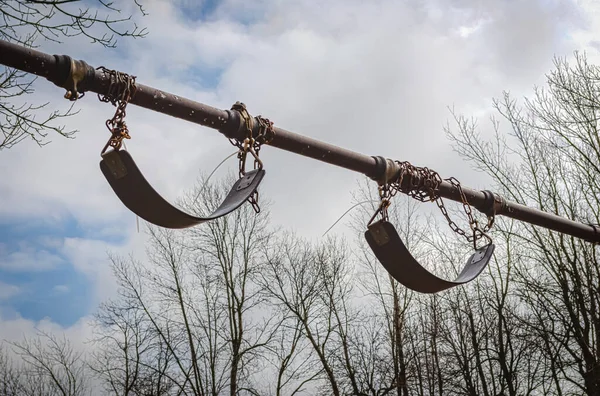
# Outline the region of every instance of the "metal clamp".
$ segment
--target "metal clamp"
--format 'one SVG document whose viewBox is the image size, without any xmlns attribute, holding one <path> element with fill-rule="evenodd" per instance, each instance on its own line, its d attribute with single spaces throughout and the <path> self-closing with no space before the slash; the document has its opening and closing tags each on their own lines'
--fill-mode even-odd
<svg viewBox="0 0 600 396">
<path fill-rule="evenodd" d="M 587 240 L 588 241 L 594 244 L 599 244 L 600 246 L 600 224 L 589 224 L 590 227 L 592 227 L 594 234 L 595 237 Z"/>
<path fill-rule="evenodd" d="M 378 183 L 380 186 L 385 185 L 394 180 L 395 177 L 398 177 L 399 168 L 397 163 L 391 159 L 387 159 L 381 156 L 371 156 L 375 161 L 375 167 L 373 171 L 367 176 Z"/>
<path fill-rule="evenodd" d="M 88 65 L 83 61 L 77 61 L 71 58 L 71 64 L 69 76 L 66 81 L 63 87 L 67 90 L 64 96 L 67 100 L 74 101 L 79 99 L 84 96 L 84 92 L 78 92 L 78 84 L 85 79 Z"/>
<path fill-rule="evenodd" d="M 483 204 L 477 207 L 478 210 L 489 217 L 494 216 L 503 212 L 505 207 L 505 200 L 503 197 L 488 190 L 484 190 L 483 193 L 485 197 L 485 200 Z"/>
<path fill-rule="evenodd" d="M 56 85 L 66 89 L 65 98 L 71 101 L 74 101 L 83 97 L 84 95 L 84 91 L 81 87 L 83 82 L 94 78 L 95 72 L 93 68 L 84 61 L 80 60 L 75 60 L 67 55 L 54 55 L 56 62 L 57 73 L 53 79 L 49 79 Z"/>
</svg>

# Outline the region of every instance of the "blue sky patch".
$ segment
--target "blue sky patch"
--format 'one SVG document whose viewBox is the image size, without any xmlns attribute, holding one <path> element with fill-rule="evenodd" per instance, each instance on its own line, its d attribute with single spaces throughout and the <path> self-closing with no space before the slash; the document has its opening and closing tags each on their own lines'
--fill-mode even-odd
<svg viewBox="0 0 600 396">
<path fill-rule="evenodd" d="M 35 221 L 9 222 L 0 220 L 0 312 L 17 314 L 26 319 L 38 321 L 47 317 L 66 328 L 96 308 L 92 306 L 94 287 L 93 280 L 75 268 L 63 251 L 65 238 L 81 238 L 97 240 L 115 245 L 122 243 L 127 239 L 115 232 L 106 232 L 99 228 L 81 226 L 74 218 L 70 217 L 62 221 L 50 222 Z"/>
<path fill-rule="evenodd" d="M 6 306 L 7 310 L 18 312 L 21 317 L 34 321 L 38 321 L 47 317 L 64 327 L 71 326 L 80 318 L 88 314 L 95 307 L 91 307 L 91 296 L 90 280 L 84 275 L 75 271 L 69 264 L 69 263 L 45 272 L 37 272 L 17 273 L 0 270 L 0 279 L 6 284 L 18 287 L 18 292 L 4 301 L 0 301 L 0 305 Z"/>
<path fill-rule="evenodd" d="M 219 0 L 175 0 L 174 5 L 177 9 L 184 20 L 194 22 L 202 21 L 208 19 L 216 10 L 219 4 Z"/>
</svg>

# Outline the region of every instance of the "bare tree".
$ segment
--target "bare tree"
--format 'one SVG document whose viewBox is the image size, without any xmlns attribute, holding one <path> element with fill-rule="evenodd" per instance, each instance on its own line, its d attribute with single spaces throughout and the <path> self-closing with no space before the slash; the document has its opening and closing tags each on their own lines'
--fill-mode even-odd
<svg viewBox="0 0 600 396">
<path fill-rule="evenodd" d="M 96 315 L 95 321 L 97 332 L 94 342 L 96 347 L 90 360 L 90 366 L 101 378 L 107 392 L 116 395 L 168 395 L 175 385 L 168 374 L 172 360 L 172 354 L 165 342 L 152 327 L 140 306 L 130 299 L 124 298 L 103 303 Z M 115 265 L 122 265 L 123 261 L 113 258 Z M 125 270 L 121 268 L 116 271 Z"/>
<path fill-rule="evenodd" d="M 295 395 L 307 392 L 313 382 L 318 379 L 321 371 L 312 367 L 313 359 L 311 347 L 304 336 L 302 320 L 293 316 L 285 309 L 277 309 L 274 313 L 280 326 L 269 348 L 269 353 L 264 357 L 274 368 L 276 381 L 267 385 L 268 394 L 285 395 Z"/>
<path fill-rule="evenodd" d="M 263 212 L 257 216 L 248 204 L 231 215 L 194 229 L 183 231 L 175 231 L 149 226 L 148 233 L 150 239 L 147 249 L 148 263 L 117 257 L 111 258 L 120 287 L 120 298 L 105 307 L 98 321 L 104 335 L 97 340 L 108 347 L 103 353 L 109 357 L 100 362 L 97 372 L 102 374 L 108 389 L 115 394 L 137 394 L 140 384 L 153 384 L 154 394 L 180 394 L 207 395 L 257 393 L 260 386 L 254 380 L 279 324 L 272 321 L 256 280 L 260 270 L 260 253 L 269 240 L 268 213 L 263 202 Z M 202 191 L 194 191 L 182 204 L 190 211 L 200 213 L 209 210 L 224 198 L 229 189 L 227 182 L 214 185 L 201 184 Z M 107 360 L 113 361 L 114 368 L 107 365 Z"/>
<path fill-rule="evenodd" d="M 115 3 L 98 0 L 91 3 L 78 0 L 0 0 L 0 39 L 9 41 L 30 47 L 35 47 L 43 40 L 62 42 L 76 36 L 83 36 L 92 43 L 97 43 L 105 47 L 114 47 L 117 43 L 116 37 L 144 37 L 146 33 L 145 28 L 140 29 L 130 17 L 120 17 L 122 9 L 116 7 Z M 66 131 L 64 127 L 56 124 L 60 119 L 73 115 L 72 106 L 65 112 L 57 110 L 44 111 L 49 104 L 30 99 L 35 92 L 34 85 L 35 77 L 17 70 L 4 67 L 0 74 L 0 129 L 2 133 L 0 137 L 0 150 L 10 148 L 26 139 L 31 139 L 40 145 L 46 144 L 48 133 L 52 132 L 67 137 L 73 137 L 76 131 Z M 136 0 L 132 0 L 140 13 L 146 15 L 142 5 Z"/>
<path fill-rule="evenodd" d="M 19 390 L 16 394 L 31 395 L 43 395 L 80 396 L 89 394 L 88 371 L 82 352 L 75 351 L 66 338 L 59 338 L 50 333 L 39 331 L 35 337 L 25 338 L 21 341 L 9 343 L 15 354 L 23 360 L 21 365 L 16 364 L 14 360 L 6 358 L 7 354 L 3 354 L 2 363 L 7 389 L 12 391 Z"/>
<path fill-rule="evenodd" d="M 229 369 L 228 377 L 230 394 L 235 396 L 240 391 L 257 392 L 249 378 L 258 371 L 258 364 L 277 327 L 268 315 L 263 314 L 268 311 L 258 282 L 262 269 L 262 253 L 270 240 L 272 233 L 268 228 L 269 220 L 267 208 L 269 203 L 262 201 L 262 212 L 257 215 L 248 204 L 229 215 L 189 231 L 189 243 L 194 254 L 195 270 L 198 278 L 210 280 L 215 302 L 214 309 L 224 315 L 226 324 L 215 330 L 216 334 L 226 340 L 229 351 L 228 365 Z M 205 182 L 201 182 L 201 190 L 193 194 L 194 199 L 188 202 L 188 207 L 198 213 L 208 213 L 223 200 L 233 179 L 229 178 L 228 183 L 218 186 L 207 186 Z M 198 195 L 202 193 L 202 200 L 197 200 Z"/>
<path fill-rule="evenodd" d="M 16 367 L 13 359 L 9 355 L 9 351 L 7 351 L 4 345 L 0 345 L 0 396 L 17 396 L 25 393 L 24 390 L 24 377 L 22 372 Z"/>
<path fill-rule="evenodd" d="M 329 384 L 329 388 L 333 394 L 340 395 L 340 386 L 334 372 L 330 358 L 327 352 L 328 342 L 334 330 L 327 320 L 320 315 L 321 308 L 320 304 L 321 280 L 318 275 L 319 271 L 310 244 L 292 235 L 285 235 L 267 251 L 265 270 L 262 275 L 265 293 L 271 300 L 274 306 L 291 316 L 301 324 L 302 334 L 311 346 L 313 356 L 318 364 L 319 369 L 314 369 L 313 373 L 321 375 L 317 377 L 313 374 L 308 377 L 312 378 L 325 378 Z"/>
<path fill-rule="evenodd" d="M 382 331 L 376 332 L 378 339 L 370 342 L 380 344 L 385 347 L 375 351 L 376 355 L 368 360 L 380 360 L 380 364 L 371 368 L 370 377 L 379 379 L 370 385 L 370 395 L 383 395 L 392 393 L 397 395 L 428 394 L 423 387 L 426 377 L 424 368 L 418 358 L 423 346 L 423 337 L 418 333 L 417 326 L 419 307 L 423 308 L 414 292 L 406 288 L 391 277 L 371 252 L 364 240 L 365 222 L 370 218 L 377 208 L 378 193 L 364 183 L 355 191 L 354 201 L 369 203 L 361 206 L 351 224 L 358 234 L 357 248 L 360 250 L 358 263 L 360 270 L 356 281 L 364 294 L 362 298 L 365 303 L 362 311 L 368 314 L 368 320 L 380 323 Z M 396 225 L 399 234 L 413 255 L 418 258 L 424 258 L 427 252 L 424 238 L 426 234 L 416 201 L 407 200 L 398 196 L 394 200 L 389 210 L 390 221 Z"/>
<path fill-rule="evenodd" d="M 458 132 L 448 131 L 459 153 L 493 178 L 498 188 L 507 198 L 580 221 L 600 224 L 600 165 L 600 137 L 597 127 L 599 105 L 598 88 L 600 73 L 598 67 L 588 64 L 584 56 L 576 54 L 574 66 L 561 59 L 555 59 L 556 69 L 547 75 L 548 89 L 536 89 L 534 98 L 525 100 L 524 106 L 520 106 L 507 94 L 495 103 L 496 108 L 512 127 L 512 133 L 508 136 L 501 134 L 498 121 L 493 121 L 494 137 L 487 141 L 478 134 L 474 123 L 463 117 L 456 116 Z M 515 258 L 513 268 L 514 281 L 520 285 L 513 290 L 523 304 L 512 309 L 525 312 L 520 321 L 536 339 L 541 348 L 544 363 L 540 370 L 546 377 L 545 391 L 559 394 L 582 393 L 589 395 L 600 395 L 600 352 L 599 348 L 600 322 L 598 307 L 600 303 L 600 264 L 598 260 L 598 247 L 575 238 L 522 224 L 517 227 L 505 227 L 501 223 L 498 228 L 503 233 L 513 235 L 513 241 L 526 247 Z"/>
</svg>

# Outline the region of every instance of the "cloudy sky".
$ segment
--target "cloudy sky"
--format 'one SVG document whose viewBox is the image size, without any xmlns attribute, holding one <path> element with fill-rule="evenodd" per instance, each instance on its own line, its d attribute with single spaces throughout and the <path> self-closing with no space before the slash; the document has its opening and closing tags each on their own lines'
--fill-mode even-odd
<svg viewBox="0 0 600 396">
<path fill-rule="evenodd" d="M 268 116 L 278 126 L 370 155 L 382 155 L 437 169 L 443 177 L 456 176 L 466 185 L 483 189 L 486 182 L 452 151 L 442 129 L 449 117 L 448 105 L 459 112 L 480 117 L 483 125 L 492 109 L 492 99 L 507 89 L 519 97 L 530 94 L 534 84 L 544 84 L 544 74 L 551 70 L 553 56 L 571 56 L 574 50 L 586 50 L 590 59 L 598 61 L 600 14 L 592 1 L 525 0 L 496 1 L 488 0 L 413 0 L 247 1 L 143 0 L 149 16 L 134 16 L 148 30 L 146 39 L 120 41 L 117 49 L 107 49 L 76 38 L 61 45 L 39 41 L 42 52 L 68 54 L 96 66 L 102 65 L 136 75 L 139 82 L 221 108 L 228 108 L 237 100 L 245 101 L 251 114 Z M 76 105 L 80 113 L 66 121 L 67 128 L 81 130 L 72 141 L 50 135 L 51 144 L 41 148 L 28 141 L 0 154 L 0 338 L 14 339 L 38 326 L 68 333 L 73 339 L 83 340 L 89 333 L 87 320 L 99 303 L 115 292 L 106 254 L 110 252 L 144 255 L 144 234 L 136 231 L 136 219 L 115 197 L 99 170 L 99 153 L 108 136 L 104 122 L 115 110 L 89 94 Z M 320 236 L 349 206 L 360 175 L 265 146 L 261 152 L 267 172 L 260 195 L 272 201 L 272 222 L 291 228 L 308 237 Z M 126 117 L 133 138 L 126 145 L 148 178 L 164 196 L 173 202 L 193 186 L 200 172 L 208 172 L 234 149 L 215 131 L 131 106 Z M 62 90 L 41 79 L 36 85 L 39 102 L 51 101 L 56 106 L 67 107 Z M 221 177 L 238 166 L 233 158 L 214 177 Z"/>
</svg>

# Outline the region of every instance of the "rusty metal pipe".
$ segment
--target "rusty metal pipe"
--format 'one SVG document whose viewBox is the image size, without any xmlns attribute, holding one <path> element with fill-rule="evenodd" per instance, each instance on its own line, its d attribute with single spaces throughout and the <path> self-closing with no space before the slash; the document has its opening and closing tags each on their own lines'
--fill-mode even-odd
<svg viewBox="0 0 600 396">
<path fill-rule="evenodd" d="M 178 118 L 197 124 L 218 130 L 229 138 L 241 139 L 245 137 L 240 118 L 236 111 L 223 110 L 138 83 L 136 83 L 137 91 L 129 103 Z M 275 126 L 275 137 L 268 145 L 312 158 L 358 172 L 368 174 L 372 171 L 376 161 L 370 156 L 358 153 L 330 144 L 285 130 Z M 14 68 L 44 77 L 63 88 L 69 75 L 69 70 L 65 70 L 68 62 L 60 62 L 60 56 L 46 54 L 38 51 L 0 40 L 0 63 Z M 87 78 L 79 84 L 80 91 L 89 91 L 101 94 L 106 94 L 108 88 L 109 80 L 101 71 L 95 70 L 84 62 L 76 66 L 86 68 Z"/>
<path fill-rule="evenodd" d="M 44 77 L 61 87 L 82 92 L 90 91 L 101 94 L 107 94 L 109 79 L 100 71 L 96 70 L 83 61 L 77 61 L 65 55 L 51 55 L 15 44 L 0 40 L 0 64 Z M 219 109 L 141 84 L 136 83 L 137 91 L 129 103 L 217 130 L 228 137 L 240 140 L 244 138 L 244 131 L 241 118 L 236 111 Z M 377 157 L 369 156 L 275 127 L 275 135 L 268 145 L 364 174 L 379 182 L 387 170 L 390 177 L 395 177 L 398 171 L 394 166 L 392 161 L 378 161 Z M 591 242 L 600 243 L 600 227 L 581 223 L 519 204 L 507 201 L 492 193 L 463 187 L 463 191 L 469 203 L 481 212 L 487 212 L 494 207 L 497 215 L 501 215 L 577 237 Z M 439 187 L 439 195 L 448 199 L 461 202 L 460 194 L 456 188 L 444 180 Z M 78 82 L 73 87 L 73 76 L 81 76 Z M 259 124 L 254 121 L 254 129 Z M 388 167 L 380 165 L 385 164 L 392 164 Z"/>
</svg>

